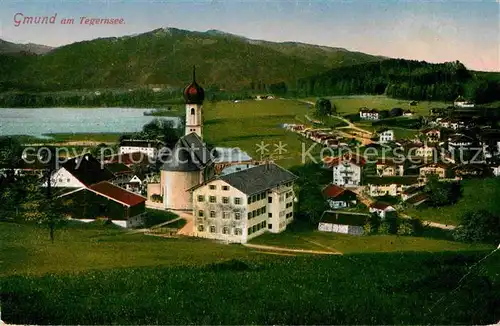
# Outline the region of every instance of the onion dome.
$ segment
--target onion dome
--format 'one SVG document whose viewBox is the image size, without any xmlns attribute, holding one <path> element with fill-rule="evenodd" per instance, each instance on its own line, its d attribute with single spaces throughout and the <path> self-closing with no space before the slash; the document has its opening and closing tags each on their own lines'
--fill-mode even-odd
<svg viewBox="0 0 500 326">
<path fill-rule="evenodd" d="M 185 88 L 184 93 L 183 93 L 186 104 L 202 104 L 204 100 L 204 92 L 203 88 L 196 83 L 195 76 L 195 67 L 193 67 L 193 79 L 192 83 Z"/>
</svg>

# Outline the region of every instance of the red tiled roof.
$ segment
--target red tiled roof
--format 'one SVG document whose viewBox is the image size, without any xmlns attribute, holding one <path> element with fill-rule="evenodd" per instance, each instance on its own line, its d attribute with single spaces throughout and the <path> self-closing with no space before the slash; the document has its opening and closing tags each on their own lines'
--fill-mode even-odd
<svg viewBox="0 0 500 326">
<path fill-rule="evenodd" d="M 345 189 L 339 186 L 332 184 L 329 185 L 323 189 L 323 195 L 329 198 L 334 198 L 339 196 L 345 192 Z"/>
<path fill-rule="evenodd" d="M 384 210 L 391 206 L 392 205 L 382 202 L 378 201 L 373 203 L 369 206 L 372 208 Z"/>
<path fill-rule="evenodd" d="M 93 185 L 88 188 L 98 194 L 130 207 L 130 206 L 134 206 L 146 201 L 146 198 L 126 190 L 109 182 L 105 181 Z"/>
<path fill-rule="evenodd" d="M 332 166 L 337 165 L 341 162 L 346 161 L 348 161 L 359 166 L 362 166 L 366 164 L 366 162 L 365 158 L 364 158 L 355 154 L 351 154 L 347 153 L 340 157 L 332 157 L 328 156 L 323 159 L 323 163 Z"/>
</svg>

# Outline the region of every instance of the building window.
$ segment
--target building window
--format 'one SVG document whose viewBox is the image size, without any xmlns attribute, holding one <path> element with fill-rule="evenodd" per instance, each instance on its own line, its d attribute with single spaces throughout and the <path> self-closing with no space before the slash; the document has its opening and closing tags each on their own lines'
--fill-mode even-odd
<svg viewBox="0 0 500 326">
<path fill-rule="evenodd" d="M 252 218 L 256 216 L 256 211 L 254 211 L 256 210 L 252 211 Z"/>
<path fill-rule="evenodd" d="M 195 109 L 193 108 L 191 108 L 191 115 L 195 115 Z"/>
<path fill-rule="evenodd" d="M 222 197 L 222 200 L 223 204 L 229 204 L 229 197 Z"/>
<path fill-rule="evenodd" d="M 264 228 L 265 228 L 265 227 L 267 223 L 266 221 L 262 221 L 261 223 L 261 227 Z"/>
<path fill-rule="evenodd" d="M 252 234 L 252 228 L 251 227 L 249 228 L 248 229 L 247 233 L 248 235 Z"/>
<path fill-rule="evenodd" d="M 225 226 L 223 228 L 223 234 L 229 234 L 229 227 Z"/>
<path fill-rule="evenodd" d="M 272 203 L 272 197 L 268 197 L 268 203 Z"/>
<path fill-rule="evenodd" d="M 210 203 L 216 203 L 216 197 L 214 196 L 210 196 L 209 199 Z"/>
<path fill-rule="evenodd" d="M 272 218 L 272 213 L 268 213 L 268 218 Z"/>
<path fill-rule="evenodd" d="M 210 231 L 211 233 L 215 233 L 216 231 L 216 227 L 214 226 L 210 226 Z"/>
<path fill-rule="evenodd" d="M 210 218 L 215 218 L 216 216 L 216 212 L 214 211 L 210 211 Z"/>
<path fill-rule="evenodd" d="M 198 231 L 200 232 L 204 232 L 204 226 L 203 225 L 199 225 L 198 227 Z"/>
<path fill-rule="evenodd" d="M 222 190 L 228 191 L 229 190 L 229 186 L 222 186 Z"/>
<path fill-rule="evenodd" d="M 223 212 L 223 219 L 228 219 L 230 215 L 230 213 L 228 212 Z"/>
<path fill-rule="evenodd" d="M 242 229 L 240 228 L 235 228 L 235 235 L 242 235 Z"/>
<path fill-rule="evenodd" d="M 211 190 L 215 190 L 216 188 L 216 186 L 214 185 L 209 185 L 209 189 Z"/>
<path fill-rule="evenodd" d="M 266 213 L 267 207 L 265 206 L 263 206 L 261 210 L 263 212 L 261 213 Z"/>
<path fill-rule="evenodd" d="M 241 204 L 241 198 L 237 197 L 235 198 L 234 199 L 234 204 L 239 205 Z"/>
<path fill-rule="evenodd" d="M 238 212 L 236 212 L 234 213 L 234 217 L 236 220 L 240 220 L 241 218 L 241 214 Z"/>
<path fill-rule="evenodd" d="M 204 200 L 204 196 L 203 195 L 199 195 L 198 198 L 198 202 L 203 202 Z"/>
<path fill-rule="evenodd" d="M 268 229 L 272 229 L 272 224 L 268 224 Z"/>
<path fill-rule="evenodd" d="M 198 216 L 201 217 L 205 216 L 204 215 L 204 211 L 203 210 L 199 210 L 198 212 Z"/>
<path fill-rule="evenodd" d="M 248 219 L 251 219 L 252 218 L 252 214 L 250 211 L 248 214 Z"/>
</svg>

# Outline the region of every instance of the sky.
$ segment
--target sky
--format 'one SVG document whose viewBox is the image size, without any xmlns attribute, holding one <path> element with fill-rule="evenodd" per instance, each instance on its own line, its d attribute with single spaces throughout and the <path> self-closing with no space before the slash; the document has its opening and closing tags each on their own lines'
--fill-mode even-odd
<svg viewBox="0 0 500 326">
<path fill-rule="evenodd" d="M 132 0 L 125 1 L 65 0 L 0 0 L 0 39 L 18 43 L 34 43 L 57 46 L 100 37 L 120 36 L 140 33 L 163 27 L 172 27 L 195 31 L 215 29 L 255 39 L 274 41 L 294 41 L 343 48 L 350 50 L 391 57 L 439 62 L 459 60 L 472 70 L 500 71 L 500 0 L 435 1 L 425 0 L 328 0 L 214 0 L 196 1 L 178 0 L 174 1 Z M 123 24 L 111 25 L 90 25 L 80 24 L 81 17 L 98 18 L 123 18 Z M 15 24 L 25 17 L 48 16 L 56 16 L 54 24 Z M 74 18 L 74 25 L 61 24 L 63 18 Z"/>
</svg>

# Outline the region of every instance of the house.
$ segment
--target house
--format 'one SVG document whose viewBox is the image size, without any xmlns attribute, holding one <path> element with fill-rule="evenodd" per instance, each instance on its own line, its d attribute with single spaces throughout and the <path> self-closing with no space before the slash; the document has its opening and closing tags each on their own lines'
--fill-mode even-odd
<svg viewBox="0 0 500 326">
<path fill-rule="evenodd" d="M 325 211 L 322 216 L 318 225 L 318 230 L 325 232 L 330 232 L 346 234 L 355 235 L 362 235 L 364 232 L 364 226 L 367 220 L 370 216 L 369 214 L 355 213 L 340 212 L 332 211 Z"/>
<path fill-rule="evenodd" d="M 401 194 L 401 198 L 404 202 L 405 201 L 414 196 L 422 192 L 424 187 L 423 186 L 415 185 L 416 186 L 412 186 L 404 190 Z"/>
<path fill-rule="evenodd" d="M 377 131 L 377 133 L 379 136 L 379 142 L 382 143 L 386 143 L 394 141 L 394 131 L 386 128 L 382 128 Z"/>
<path fill-rule="evenodd" d="M 361 108 L 359 112 L 359 115 L 361 119 L 372 120 L 379 120 L 379 111 L 375 109 Z"/>
<path fill-rule="evenodd" d="M 369 195 L 373 197 L 384 196 L 397 196 L 401 195 L 403 191 L 412 186 L 418 185 L 420 184 L 418 176 L 398 176 L 396 177 L 366 177 L 365 182 L 367 185 L 367 190 Z"/>
<path fill-rule="evenodd" d="M 382 158 L 384 159 L 379 159 L 376 164 L 376 169 L 378 177 L 379 176 L 403 176 L 404 174 L 404 162 L 399 162 L 393 159 L 389 158 Z"/>
<path fill-rule="evenodd" d="M 148 155 L 142 152 L 133 152 L 129 153 L 125 153 L 121 154 L 113 155 L 104 159 L 102 163 L 109 164 L 114 163 L 118 163 L 126 165 L 127 167 L 131 167 L 135 165 L 140 165 L 145 166 L 150 165 L 154 163 L 154 159 Z M 160 155 L 162 154 L 157 154 Z"/>
<path fill-rule="evenodd" d="M 409 197 L 405 202 L 406 204 L 414 206 L 418 206 L 425 202 L 429 200 L 429 195 L 425 193 L 418 193 L 413 196 Z"/>
<path fill-rule="evenodd" d="M 355 193 L 347 189 L 341 187 L 334 184 L 330 184 L 325 187 L 322 191 L 323 195 L 327 201 L 331 209 L 347 208 L 353 204 L 356 204 L 356 199 L 357 197 Z"/>
<path fill-rule="evenodd" d="M 163 147 L 163 143 L 159 141 L 155 140 L 136 140 L 128 139 L 120 141 L 119 154 L 126 154 L 138 152 L 143 153 L 147 155 L 152 158 L 156 158 L 158 153 L 159 149 Z"/>
<path fill-rule="evenodd" d="M 387 203 L 386 203 L 378 201 L 373 203 L 369 206 L 369 211 L 370 213 L 374 213 L 378 215 L 382 218 L 386 218 L 392 214 L 396 211 L 394 207 Z"/>
<path fill-rule="evenodd" d="M 420 167 L 419 171 L 419 175 L 425 179 L 430 175 L 434 175 L 438 176 L 439 179 L 444 179 L 449 177 L 451 168 L 448 164 L 442 162 L 438 162 L 436 163 L 430 163 Z"/>
<path fill-rule="evenodd" d="M 428 142 L 438 142 L 441 138 L 441 133 L 439 129 L 433 128 L 428 128 L 430 129 L 425 129 L 421 132 L 425 137 Z"/>
<path fill-rule="evenodd" d="M 104 166 L 115 175 L 115 178 L 111 180 L 112 183 L 121 187 L 127 190 L 132 191 L 140 194 L 143 190 L 143 182 L 145 178 L 146 180 L 146 175 L 140 175 L 134 174 L 134 171 L 125 165 L 121 163 L 109 163 Z"/>
<path fill-rule="evenodd" d="M 463 97 L 462 96 L 458 96 L 456 100 L 455 98 L 454 105 L 455 107 L 462 108 L 474 108 L 475 106 L 474 102 L 468 101 Z"/>
<path fill-rule="evenodd" d="M 290 172 L 273 163 L 267 163 L 236 172 L 216 177 L 190 189 L 192 196 L 192 202 L 194 221 L 193 236 L 221 240 L 234 243 L 244 243 L 266 232 L 279 233 L 285 230 L 287 226 L 293 219 L 293 207 L 294 197 L 293 184 L 297 177 Z"/>
<path fill-rule="evenodd" d="M 357 156 L 344 155 L 340 157 L 325 157 L 323 160 L 323 168 L 332 169 L 333 175 L 333 184 L 340 186 L 350 187 L 351 186 L 359 186 L 361 182 L 361 176 L 362 168 L 366 163 L 365 159 L 361 157 Z"/>
<path fill-rule="evenodd" d="M 493 171 L 492 170 L 488 165 L 484 164 L 464 164 L 456 166 L 452 169 L 457 178 L 464 179 L 462 178 L 481 177 L 486 177 L 491 176 Z"/>
<path fill-rule="evenodd" d="M 443 118 L 444 119 L 439 118 L 435 120 L 437 124 L 438 125 L 443 128 L 451 129 L 456 130 L 466 128 L 467 124 L 463 121 L 462 120 Z"/>
<path fill-rule="evenodd" d="M 146 198 L 137 194 L 124 189 L 107 181 L 103 181 L 88 186 L 75 189 L 69 189 L 59 194 L 58 197 L 63 199 L 63 203 L 65 206 L 65 213 L 74 219 L 80 220 L 84 222 L 90 222 L 100 218 L 110 219 L 113 223 L 123 227 L 136 227 L 142 225 L 145 214 L 145 206 Z"/>
<path fill-rule="evenodd" d="M 74 188 L 78 188 L 87 187 L 93 184 L 104 181 L 110 181 L 115 178 L 115 175 L 104 166 L 90 154 L 86 154 L 70 159 L 62 163 L 60 168 L 53 172 L 51 179 L 51 187 Z M 47 182 L 44 182 L 42 186 L 47 186 Z"/>
<path fill-rule="evenodd" d="M 404 110 L 402 115 L 406 117 L 410 117 L 413 116 L 414 113 L 410 110 Z"/>
<path fill-rule="evenodd" d="M 421 145 L 417 145 L 410 149 L 410 156 L 414 155 L 418 157 L 427 158 L 432 158 L 436 156 L 434 154 L 435 152 L 437 157 L 437 150 L 435 147 L 429 146 L 426 144 L 419 144 Z"/>
<path fill-rule="evenodd" d="M 473 138 L 463 134 L 457 134 L 459 133 L 451 135 L 448 139 L 448 149 L 451 153 L 452 152 L 457 149 L 463 148 L 467 148 L 472 146 L 474 142 Z"/>
</svg>

